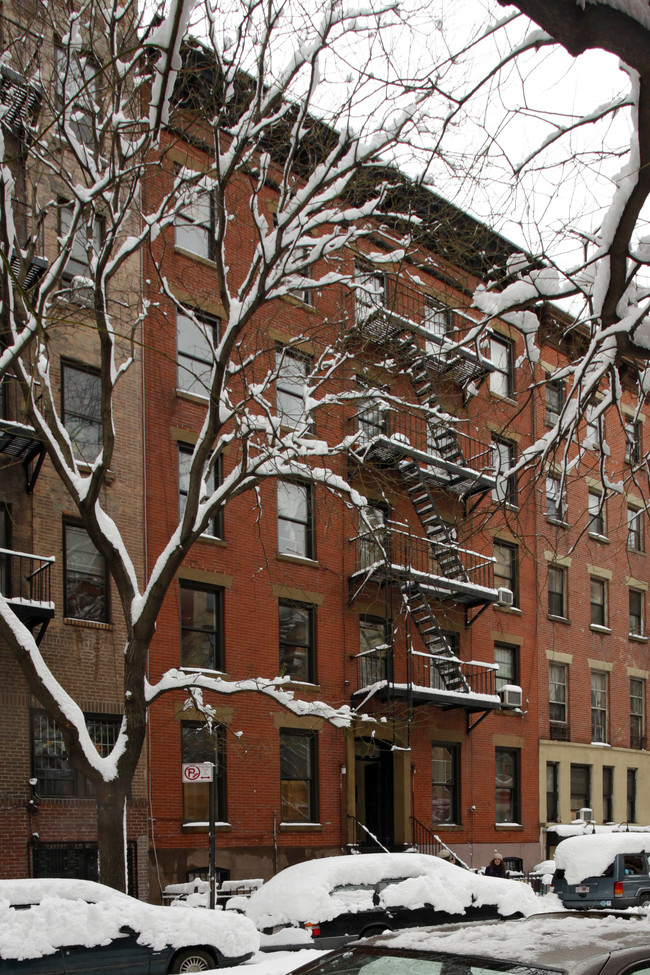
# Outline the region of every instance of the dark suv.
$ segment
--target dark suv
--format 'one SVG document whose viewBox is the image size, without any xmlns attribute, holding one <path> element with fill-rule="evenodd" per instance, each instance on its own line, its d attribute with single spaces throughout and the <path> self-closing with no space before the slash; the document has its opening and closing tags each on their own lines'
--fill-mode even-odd
<svg viewBox="0 0 650 975">
<path fill-rule="evenodd" d="M 600 875 L 584 877 L 579 883 L 567 883 L 564 869 L 560 868 L 556 869 L 552 882 L 554 891 L 562 901 L 564 907 L 576 909 L 601 908 L 626 908 L 636 906 L 650 905 L 650 866 L 647 853 L 643 851 L 635 853 L 618 853 L 609 865 Z"/>
</svg>

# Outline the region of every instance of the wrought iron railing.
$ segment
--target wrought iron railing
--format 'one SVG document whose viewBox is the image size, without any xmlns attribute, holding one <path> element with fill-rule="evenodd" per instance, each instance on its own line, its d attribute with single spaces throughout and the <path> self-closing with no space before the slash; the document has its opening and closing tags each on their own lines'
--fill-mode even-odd
<svg viewBox="0 0 650 975">
<path fill-rule="evenodd" d="M 435 548 L 428 539 L 413 535 L 389 521 L 386 527 L 374 533 L 364 533 L 355 539 L 357 544 L 355 572 L 360 572 L 380 562 L 398 577 L 418 577 L 426 586 L 428 577 L 432 582 L 435 578 L 450 586 L 461 583 L 492 590 L 494 586 L 493 558 L 453 544 L 446 545 L 436 544 Z M 458 554 L 467 580 L 445 576 L 437 560 L 436 553 L 442 557 L 447 550 L 452 550 Z"/>
<path fill-rule="evenodd" d="M 392 649 L 387 646 L 383 646 L 357 654 L 357 687 L 361 689 L 378 683 L 393 682 L 393 662 Z"/>
<path fill-rule="evenodd" d="M 0 549 L 0 591 L 8 601 L 24 604 L 51 604 L 51 567 L 55 560 L 54 557 L 44 557 L 7 549 Z"/>
<path fill-rule="evenodd" d="M 493 467 L 492 446 L 465 432 L 452 423 L 437 422 L 427 417 L 425 411 L 410 411 L 385 403 L 382 407 L 378 406 L 373 410 L 366 407 L 352 420 L 358 429 L 357 451 L 362 452 L 378 438 L 392 440 L 396 453 L 410 453 L 409 448 L 421 455 L 428 456 L 433 459 L 442 457 L 432 438 L 449 430 L 456 436 L 462 456 L 461 464 L 469 470 L 491 472 Z"/>
<path fill-rule="evenodd" d="M 450 658 L 440 655 L 434 655 L 414 650 L 409 653 L 409 683 L 416 687 L 444 690 L 445 684 L 438 670 L 437 664 L 448 666 Z M 494 696 L 496 692 L 496 667 L 492 664 L 485 664 L 475 661 L 470 662 L 458 660 L 457 664 L 460 672 L 471 694 L 476 694 Z"/>
<path fill-rule="evenodd" d="M 0 381 L 0 421 L 9 421 L 31 429 L 25 414 L 25 401 L 22 386 L 15 376 L 7 374 Z"/>
<path fill-rule="evenodd" d="M 443 848 L 442 843 L 426 826 L 413 816 L 411 816 L 412 843 L 417 848 L 418 852 L 433 855 L 438 855 Z"/>
</svg>

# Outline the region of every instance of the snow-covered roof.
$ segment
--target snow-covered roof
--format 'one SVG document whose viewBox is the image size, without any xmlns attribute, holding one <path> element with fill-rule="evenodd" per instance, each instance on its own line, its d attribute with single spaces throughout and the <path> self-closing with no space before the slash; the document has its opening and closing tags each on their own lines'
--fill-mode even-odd
<svg viewBox="0 0 650 975">
<path fill-rule="evenodd" d="M 246 915 L 260 928 L 281 924 L 297 924 L 309 921 L 327 921 L 343 913 L 355 913 L 373 908 L 372 886 L 385 879 L 400 879 L 381 890 L 379 907 L 404 906 L 416 909 L 431 904 L 436 910 L 462 915 L 469 906 L 495 905 L 501 914 L 507 916 L 518 912 L 533 913 L 539 909 L 538 901 L 531 888 L 519 882 L 481 876 L 452 864 L 441 858 L 417 853 L 389 854 L 376 853 L 359 856 L 343 856 L 311 860 L 286 868 L 251 895 Z M 351 889 L 366 885 L 369 889 Z"/>
<path fill-rule="evenodd" d="M 560 843 L 555 852 L 556 868 L 564 870 L 567 883 L 576 884 L 588 877 L 600 876 L 614 860 L 618 853 L 637 853 L 641 851 L 650 852 L 650 833 L 636 832 L 609 832 L 570 837 Z"/>
<path fill-rule="evenodd" d="M 144 903 L 100 884 L 80 880 L 24 879 L 20 880 L 0 880 L 0 958 L 21 960 L 52 954 L 59 948 L 67 946 L 92 946 L 106 943 L 117 936 L 123 926 L 127 925 L 138 933 L 138 942 L 159 951 L 170 945 L 173 949 L 203 945 L 213 946 L 228 959 L 238 959 L 254 953 L 259 945 L 259 937 L 253 925 L 246 918 L 231 912 L 177 911 Z M 34 905 L 27 909 L 15 909 L 15 905 Z"/>
</svg>

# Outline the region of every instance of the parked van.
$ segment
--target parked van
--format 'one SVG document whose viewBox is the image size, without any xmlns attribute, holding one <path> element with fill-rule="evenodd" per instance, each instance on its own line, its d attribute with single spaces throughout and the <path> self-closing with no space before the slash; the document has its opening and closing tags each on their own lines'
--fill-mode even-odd
<svg viewBox="0 0 650 975">
<path fill-rule="evenodd" d="M 603 907 L 624 908 L 636 906 L 650 905 L 650 833 L 630 832 L 612 833 L 591 834 L 571 837 L 561 841 L 555 852 L 556 869 L 553 877 L 552 888 L 567 909 L 590 909 Z"/>
</svg>

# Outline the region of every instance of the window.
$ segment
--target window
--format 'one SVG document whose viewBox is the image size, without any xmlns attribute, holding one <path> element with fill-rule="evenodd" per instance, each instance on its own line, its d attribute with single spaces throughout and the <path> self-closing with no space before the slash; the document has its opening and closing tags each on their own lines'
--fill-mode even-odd
<svg viewBox="0 0 650 975">
<path fill-rule="evenodd" d="M 62 363 L 62 401 L 64 426 L 71 440 L 76 455 L 79 459 L 88 463 L 94 462 L 102 447 L 101 388 L 101 379 L 98 371 L 82 366 Z"/>
<path fill-rule="evenodd" d="M 495 685 L 497 693 L 504 685 L 518 685 L 519 681 L 518 674 L 518 647 L 516 646 L 504 643 L 495 643 L 494 650 L 494 661 L 498 666 L 498 670 L 495 677 Z"/>
<path fill-rule="evenodd" d="M 222 726 L 213 723 L 211 728 L 204 722 L 182 721 L 181 726 L 181 761 L 183 765 L 209 763 L 213 765 L 215 805 L 215 821 L 224 823 L 227 819 L 225 804 L 225 736 Z M 183 781 L 183 824 L 208 824 L 210 820 L 210 791 L 211 783 L 207 781 L 191 782 Z"/>
<path fill-rule="evenodd" d="M 629 588 L 629 635 L 641 636 L 644 635 L 644 594 L 642 591 Z"/>
<path fill-rule="evenodd" d="M 384 562 L 387 554 L 386 549 L 388 542 L 387 528 L 388 514 L 385 507 L 380 504 L 368 504 L 359 510 L 359 524 L 358 557 L 359 569 L 367 568 L 378 562 Z"/>
<path fill-rule="evenodd" d="M 279 674 L 300 681 L 315 682 L 315 616 L 313 607 L 289 601 L 279 600 Z"/>
<path fill-rule="evenodd" d="M 625 462 L 631 465 L 640 463 L 642 454 L 641 435 L 641 423 L 628 417 L 625 422 L 625 440 L 626 444 L 625 455 Z"/>
<path fill-rule="evenodd" d="M 71 619 L 77 619 L 108 623 L 108 577 L 106 564 L 102 555 L 98 552 L 85 529 L 74 524 L 64 524 L 64 617 Z"/>
<path fill-rule="evenodd" d="M 385 620 L 374 616 L 362 615 L 359 619 L 360 632 L 359 659 L 360 688 L 390 679 L 389 670 L 389 656 L 390 648 L 389 641 L 388 626 Z"/>
<path fill-rule="evenodd" d="M 55 48 L 55 69 L 56 101 L 60 115 L 59 124 L 63 128 L 66 123 L 74 137 L 87 146 L 91 143 L 93 135 L 92 123 L 96 113 L 96 101 L 98 68 L 93 59 L 82 52 L 76 52 L 72 46 L 65 48 L 57 44 Z"/>
<path fill-rule="evenodd" d="M 590 619 L 591 625 L 605 627 L 607 626 L 607 586 L 606 581 L 599 578 L 590 577 Z"/>
<path fill-rule="evenodd" d="M 222 590 L 184 581 L 180 582 L 180 615 L 181 619 L 180 656 L 181 667 L 192 669 L 223 671 L 224 667 L 223 652 L 223 594 Z"/>
<path fill-rule="evenodd" d="M 384 407 L 385 403 L 382 397 L 383 389 L 378 386 L 369 384 L 364 378 L 357 376 L 357 386 L 364 393 L 358 401 L 357 420 L 358 429 L 361 443 L 367 443 L 379 436 L 388 434 L 387 412 Z"/>
<path fill-rule="evenodd" d="M 598 405 L 587 406 L 586 415 L 586 435 L 587 445 L 596 448 L 600 448 L 603 438 L 603 425 L 602 416 L 598 413 L 599 407 Z"/>
<path fill-rule="evenodd" d="M 591 808 L 591 766 L 579 764 L 571 764 L 570 771 L 571 803 L 571 813 L 573 818 L 577 818 L 579 811 L 584 808 Z"/>
<path fill-rule="evenodd" d="M 280 735 L 281 805 L 281 818 L 283 823 L 318 823 L 317 776 L 317 738 L 315 733 L 292 730 L 281 730 Z"/>
<path fill-rule="evenodd" d="M 67 759 L 64 739 L 56 721 L 41 711 L 34 710 L 31 716 L 32 746 L 32 775 L 37 780 L 36 789 L 38 796 L 55 798 L 90 797 L 94 795 L 93 787 L 89 780 L 70 765 Z M 102 757 L 108 756 L 116 743 L 121 725 L 121 716 L 86 715 L 86 726 L 91 739 Z"/>
<path fill-rule="evenodd" d="M 193 447 L 189 445 L 178 444 L 178 483 L 179 505 L 179 519 L 182 520 L 185 510 L 189 485 L 191 462 Z M 203 534 L 213 537 L 224 538 L 223 525 L 223 510 L 220 508 L 210 521 Z M 204 495 L 201 500 L 214 492 L 216 488 L 221 482 L 221 457 L 218 457 L 205 484 L 208 494 Z"/>
<path fill-rule="evenodd" d="M 545 421 L 548 425 L 553 426 L 557 423 L 560 417 L 564 403 L 565 389 L 564 382 L 560 380 L 555 380 L 549 379 L 546 384 L 545 391 Z"/>
<path fill-rule="evenodd" d="M 551 738 L 555 740 L 562 740 L 566 738 L 565 730 L 568 722 L 568 668 L 566 664 L 551 662 L 549 666 L 549 717 L 551 724 Z M 554 733 L 554 726 L 559 726 L 559 733 Z"/>
<path fill-rule="evenodd" d="M 545 483 L 546 503 L 546 517 L 553 521 L 562 522 L 565 520 L 565 505 L 562 490 L 562 483 L 560 477 L 553 475 L 547 475 Z"/>
<path fill-rule="evenodd" d="M 70 250 L 70 254 L 63 273 L 64 280 L 69 280 L 75 277 L 87 278 L 91 270 L 89 258 L 88 235 L 88 223 L 82 220 L 79 224 L 75 233 Z M 92 251 L 96 258 L 101 248 L 103 235 L 103 225 L 101 219 L 95 215 L 92 219 Z M 73 211 L 72 206 L 62 206 L 60 210 L 61 236 L 67 235 L 72 225 Z"/>
<path fill-rule="evenodd" d="M 435 336 L 438 340 L 443 339 L 448 335 L 452 328 L 452 312 L 450 308 L 432 298 L 425 298 L 424 313 L 424 327 Z M 427 351 L 435 354 L 440 351 L 440 341 L 428 339 L 425 342 Z"/>
<path fill-rule="evenodd" d="M 289 481 L 277 480 L 278 529 L 278 553 L 302 557 L 312 559 L 314 556 L 311 491 L 309 486 Z"/>
<path fill-rule="evenodd" d="M 304 415 L 306 383 L 311 367 L 310 360 L 305 356 L 284 348 L 278 348 L 276 352 L 276 367 L 277 371 L 276 392 L 276 403 L 277 413 L 281 423 L 286 427 L 294 429 L 299 426 L 304 419 Z"/>
<path fill-rule="evenodd" d="M 516 448 L 514 443 L 494 436 L 492 442 L 492 465 L 497 481 L 496 486 L 492 492 L 492 499 L 498 502 L 516 505 L 517 501 L 517 484 L 516 475 L 507 474 L 514 466 L 516 462 Z"/>
<path fill-rule="evenodd" d="M 563 619 L 567 618 L 567 614 L 566 595 L 567 591 L 566 578 L 566 569 L 561 566 L 548 565 L 548 616 L 557 617 Z"/>
<path fill-rule="evenodd" d="M 559 763 L 555 762 L 548 762 L 546 765 L 546 822 L 559 822 Z"/>
<path fill-rule="evenodd" d="M 176 320 L 177 332 L 177 384 L 179 389 L 203 397 L 209 395 L 215 348 L 218 338 L 218 323 L 216 319 L 194 313 L 193 315 L 177 312 Z"/>
<path fill-rule="evenodd" d="M 380 308 L 385 305 L 385 278 L 383 273 L 365 269 L 357 265 L 355 269 L 354 280 L 355 286 L 355 316 L 357 324 L 362 324 L 368 319 Z"/>
<path fill-rule="evenodd" d="M 596 671 L 591 671 L 591 709 L 592 743 L 606 743 L 608 739 L 608 676 L 606 672 Z"/>
<path fill-rule="evenodd" d="M 630 748 L 645 749 L 645 680 L 637 678 L 630 678 Z"/>
<path fill-rule="evenodd" d="M 519 823 L 520 812 L 519 789 L 519 751 L 515 749 L 505 749 L 497 748 L 495 752 L 496 766 L 495 784 L 496 788 L 496 823 Z"/>
<path fill-rule="evenodd" d="M 494 571 L 495 588 L 509 588 L 513 593 L 514 600 L 513 605 L 518 606 L 518 583 L 517 560 L 517 547 L 500 541 L 494 543 L 493 554 L 495 560 Z"/>
<path fill-rule="evenodd" d="M 627 768 L 627 814 L 626 818 L 628 823 L 634 823 L 637 819 L 636 811 L 637 797 L 637 768 Z"/>
<path fill-rule="evenodd" d="M 627 544 L 628 550 L 639 551 L 643 551 L 642 524 L 642 512 L 636 508 L 628 506 L 627 511 L 628 537 Z"/>
<path fill-rule="evenodd" d="M 589 519 L 588 530 L 590 534 L 601 536 L 605 536 L 606 532 L 605 516 L 604 497 L 600 492 L 590 490 L 588 494 L 588 511 Z"/>
<path fill-rule="evenodd" d="M 175 218 L 175 245 L 195 255 L 210 260 L 214 258 L 214 209 L 213 198 L 211 193 L 197 186 L 193 191 L 193 199 L 183 206 Z"/>
<path fill-rule="evenodd" d="M 502 397 L 512 397 L 514 390 L 513 351 L 511 342 L 507 339 L 493 334 L 490 340 L 490 357 L 492 364 L 496 367 L 494 371 L 490 373 L 490 391 Z"/>
<path fill-rule="evenodd" d="M 604 766 L 602 771 L 603 793 L 603 823 L 614 822 L 614 767 Z"/>
<path fill-rule="evenodd" d="M 459 808 L 459 746 L 446 743 L 434 743 L 432 745 L 432 823 L 436 825 L 449 824 L 456 824 L 460 823 Z"/>
<path fill-rule="evenodd" d="M 0 552 L 0 593 L 8 598 L 12 594 L 11 577 L 11 556 L 5 552 Z M 11 524 L 10 509 L 5 504 L 0 504 L 0 549 L 7 550 L 11 549 Z"/>
</svg>

